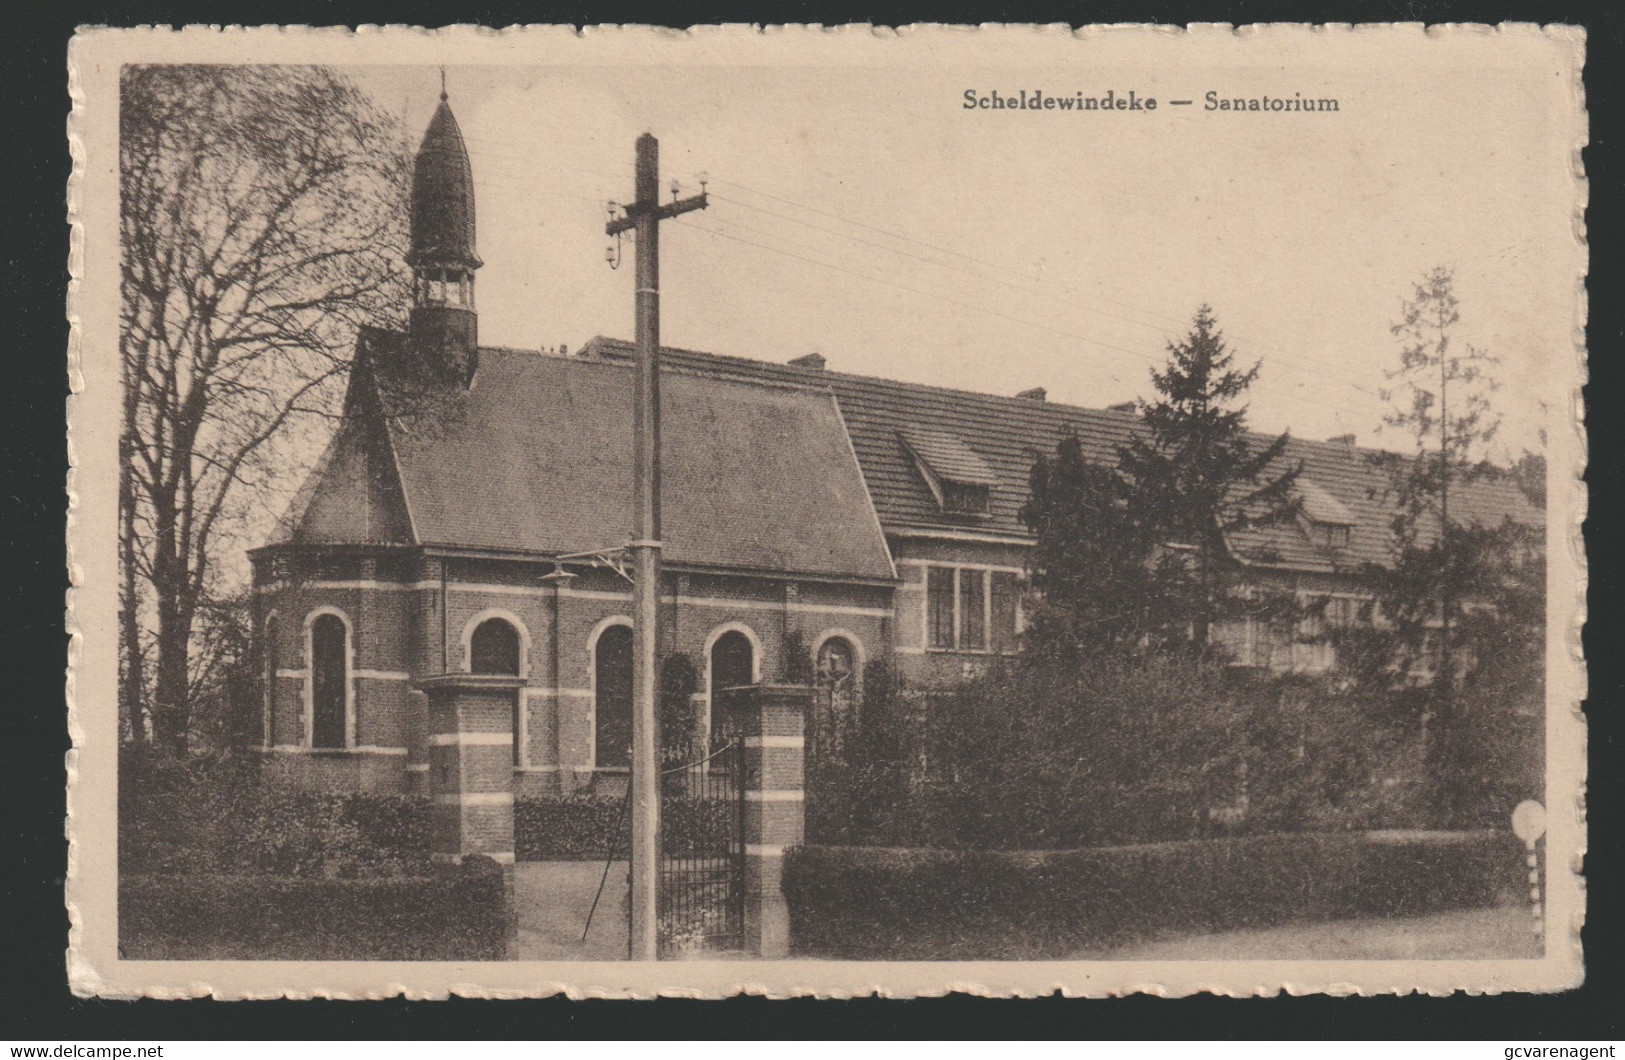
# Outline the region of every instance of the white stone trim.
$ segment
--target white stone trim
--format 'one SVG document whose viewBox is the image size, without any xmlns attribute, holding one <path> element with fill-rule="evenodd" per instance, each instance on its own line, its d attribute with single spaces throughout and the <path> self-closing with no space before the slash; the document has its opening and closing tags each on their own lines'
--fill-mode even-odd
<svg viewBox="0 0 1625 1060">
<path fill-rule="evenodd" d="M 895 653 L 903 655 L 920 656 L 927 654 L 927 649 L 922 647 L 914 646 L 899 645 L 893 649 Z"/>
<path fill-rule="evenodd" d="M 850 630 L 839 627 L 833 627 L 820 631 L 813 639 L 812 652 L 812 661 L 816 664 L 818 653 L 827 640 L 838 638 L 847 641 L 853 648 L 855 655 L 854 661 L 856 669 L 854 676 L 857 682 L 861 684 L 862 675 L 867 663 L 867 651 L 861 639 Z"/>
<path fill-rule="evenodd" d="M 429 743 L 434 746 L 513 746 L 513 734 L 494 732 L 455 732 L 453 733 L 434 733 L 429 736 Z"/>
<path fill-rule="evenodd" d="M 988 532 L 922 529 L 902 527 L 894 527 L 886 533 L 889 538 L 903 540 L 913 539 L 928 540 L 938 540 L 990 544 L 1005 544 L 1033 548 L 1036 542 L 1033 538 Z M 906 561 L 898 560 L 899 566 Z"/>
<path fill-rule="evenodd" d="M 525 622 L 513 612 L 500 608 L 486 608 L 475 614 L 465 623 L 461 637 L 462 652 L 461 669 L 464 673 L 472 672 L 471 642 L 474 631 L 482 624 L 493 619 L 504 621 L 514 628 L 519 640 L 518 677 L 528 678 L 531 649 L 531 637 Z"/>
<path fill-rule="evenodd" d="M 427 773 L 430 768 L 429 763 L 423 762 L 417 762 L 415 763 L 410 763 L 405 767 L 407 772 L 416 773 Z"/>
<path fill-rule="evenodd" d="M 848 605 L 787 602 L 680 595 L 677 599 L 679 603 L 713 608 L 832 615 L 846 615 L 883 618 L 892 615 L 889 608 Z"/>
<path fill-rule="evenodd" d="M 799 802 L 804 800 L 805 794 L 803 790 L 797 789 L 747 789 L 744 793 L 744 799 L 748 802 Z"/>
<path fill-rule="evenodd" d="M 597 771 L 596 767 L 589 765 L 555 765 L 528 765 L 515 767 L 517 772 L 547 774 L 564 773 L 589 773 Z"/>
<path fill-rule="evenodd" d="M 1005 565 L 940 560 L 910 559 L 897 560 L 899 567 L 917 567 L 922 568 L 951 566 L 956 567 L 1025 575 L 1025 568 Z"/>
<path fill-rule="evenodd" d="M 261 647 L 260 666 L 261 676 L 264 686 L 261 690 L 262 706 L 262 748 L 268 750 L 273 745 L 277 690 L 276 683 L 280 677 L 281 653 L 280 649 L 281 615 L 277 609 L 271 608 L 263 619 L 260 628 L 260 641 Z"/>
<path fill-rule="evenodd" d="M 754 748 L 770 748 L 805 749 L 805 736 L 770 735 L 744 736 L 744 746 Z"/>
<path fill-rule="evenodd" d="M 394 682 L 409 682 L 412 678 L 410 673 L 402 671 L 390 671 L 366 669 L 358 669 L 353 672 L 352 676 L 359 679 L 365 679 Z"/>
<path fill-rule="evenodd" d="M 279 679 L 293 679 L 303 681 L 306 676 L 306 671 L 302 669 L 281 667 L 277 669 L 276 676 Z"/>
<path fill-rule="evenodd" d="M 623 626 L 634 630 L 634 648 L 636 643 L 634 623 L 629 615 L 615 614 L 601 619 L 590 632 L 587 643 L 587 670 L 589 681 L 588 693 L 589 703 L 587 714 L 587 743 L 588 762 L 585 768 L 592 770 L 597 768 L 596 749 L 597 723 L 597 647 L 602 634 L 614 626 Z"/>
<path fill-rule="evenodd" d="M 354 652 L 355 648 L 354 626 L 348 615 L 340 608 L 330 605 L 322 605 L 314 608 L 305 616 L 303 628 L 305 670 L 302 695 L 304 711 L 303 745 L 314 750 L 313 739 L 314 708 L 313 699 L 313 633 L 314 625 L 319 618 L 330 615 L 338 618 L 344 626 L 345 635 L 344 668 L 345 717 L 344 722 L 344 748 L 321 748 L 328 751 L 354 748 L 356 720 Z"/>
<path fill-rule="evenodd" d="M 523 689 L 526 696 L 532 698 L 593 697 L 594 691 L 590 688 L 562 688 L 536 687 Z"/>
<path fill-rule="evenodd" d="M 891 613 L 887 608 L 855 605 L 804 603 L 690 596 L 680 596 L 681 602 L 708 607 L 779 611 L 814 614 L 845 614 L 872 617 L 886 617 Z M 301 589 L 395 591 L 440 591 L 440 581 L 390 582 L 370 580 L 311 580 L 295 583 L 268 583 L 256 586 L 255 592 L 275 592 L 296 586 Z M 448 581 L 445 587 L 448 591 L 478 594 L 534 596 L 551 595 L 555 589 L 545 586 L 524 586 Z M 631 600 L 631 592 L 562 588 L 557 591 L 563 597 L 626 603 Z M 918 562 L 903 559 L 899 564 Z"/>
<path fill-rule="evenodd" d="M 773 857 L 782 857 L 786 846 L 778 844 L 758 844 L 746 843 L 744 852 L 749 856 L 768 858 Z"/>
<path fill-rule="evenodd" d="M 512 804 L 514 796 L 510 792 L 457 792 L 455 793 L 443 793 L 437 796 L 437 801 L 444 805 L 473 806 L 507 806 Z"/>
<path fill-rule="evenodd" d="M 761 680 L 762 649 L 760 638 L 752 628 L 744 623 L 733 621 L 714 627 L 707 636 L 704 646 L 706 665 L 706 691 L 708 699 L 714 690 L 712 679 L 712 652 L 715 645 L 723 636 L 730 632 L 739 632 L 750 642 L 752 650 L 752 684 L 759 684 Z"/>
</svg>

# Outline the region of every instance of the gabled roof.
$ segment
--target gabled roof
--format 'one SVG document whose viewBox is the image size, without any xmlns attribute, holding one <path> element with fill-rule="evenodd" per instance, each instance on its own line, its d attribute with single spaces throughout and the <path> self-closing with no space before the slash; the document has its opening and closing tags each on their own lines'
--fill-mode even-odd
<svg viewBox="0 0 1625 1060">
<path fill-rule="evenodd" d="M 624 545 L 632 527 L 633 372 L 628 364 L 485 347 L 472 388 L 448 390 L 431 414 L 392 407 L 386 442 L 393 455 L 415 544 L 551 556 Z M 662 378 L 664 559 L 670 564 L 839 578 L 891 580 L 896 574 L 839 413 L 829 393 L 804 387 L 772 386 L 673 372 Z M 399 337 L 369 331 L 372 343 L 399 342 Z"/>
<path fill-rule="evenodd" d="M 1027 498 L 1030 471 L 1038 454 L 1053 454 L 1058 441 L 1070 432 L 1078 437 L 1088 459 L 1115 466 L 1118 450 L 1139 427 L 1134 412 L 1082 408 L 1025 397 L 1002 397 L 813 368 L 666 348 L 661 357 L 664 368 L 731 379 L 826 388 L 837 399 L 875 508 L 889 537 L 954 530 L 1031 541 L 1018 513 Z M 1246 562 L 1306 571 L 1350 570 L 1366 562 L 1389 561 L 1394 502 L 1386 471 L 1373 465 L 1373 451 L 1345 444 L 1292 439 L 1281 459 L 1280 470 L 1301 463 L 1300 490 L 1306 506 L 1350 521 L 1350 545 L 1336 548 L 1310 538 L 1295 520 L 1232 534 L 1231 552 Z M 958 515 L 943 511 L 915 464 L 914 439 L 951 437 L 994 476 L 986 515 Z M 1495 526 L 1506 516 L 1534 525 L 1544 518 L 1510 476 L 1491 474 L 1464 484 L 1452 498 L 1452 510 L 1467 522 Z M 633 354 L 629 344 L 601 337 L 590 340 L 582 355 L 625 361 Z M 945 452 L 937 458 L 955 463 Z"/>
</svg>

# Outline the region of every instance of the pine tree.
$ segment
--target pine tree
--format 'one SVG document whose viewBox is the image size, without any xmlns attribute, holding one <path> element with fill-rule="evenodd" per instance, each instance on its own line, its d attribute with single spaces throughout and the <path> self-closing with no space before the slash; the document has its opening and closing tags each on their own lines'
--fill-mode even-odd
<svg viewBox="0 0 1625 1060">
<path fill-rule="evenodd" d="M 1120 455 L 1119 469 L 1129 484 L 1129 517 L 1150 540 L 1160 543 L 1162 549 L 1155 564 L 1164 606 L 1160 632 L 1169 641 L 1187 640 L 1197 651 L 1207 651 L 1214 622 L 1234 614 L 1243 606 L 1227 541 L 1231 534 L 1293 518 L 1300 504 L 1293 491 L 1300 467 L 1282 467 L 1287 433 L 1264 444 L 1248 436 L 1243 396 L 1259 376 L 1260 364 L 1239 370 L 1209 305 L 1202 305 L 1185 340 L 1169 344 L 1167 367 L 1151 373 L 1158 400 L 1139 404 L 1143 431 Z"/>
</svg>

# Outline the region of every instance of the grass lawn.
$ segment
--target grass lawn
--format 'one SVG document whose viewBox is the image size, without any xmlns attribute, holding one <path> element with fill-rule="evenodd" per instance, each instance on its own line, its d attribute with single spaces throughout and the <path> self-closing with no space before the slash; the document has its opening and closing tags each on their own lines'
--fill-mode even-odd
<svg viewBox="0 0 1625 1060">
<path fill-rule="evenodd" d="M 1175 938 L 1100 951 L 1073 953 L 1072 959 L 1089 960 L 1400 960 L 1536 959 L 1542 955 L 1531 927 L 1528 906 L 1506 905 L 1489 908 L 1460 910 L 1420 917 L 1382 919 L 1377 917 L 1289 925 L 1273 929 L 1243 930 Z"/>
</svg>

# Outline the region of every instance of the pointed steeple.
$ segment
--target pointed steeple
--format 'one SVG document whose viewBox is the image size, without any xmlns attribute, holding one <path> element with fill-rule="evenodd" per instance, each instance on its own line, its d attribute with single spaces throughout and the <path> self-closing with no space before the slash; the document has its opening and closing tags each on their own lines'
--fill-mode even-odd
<svg viewBox="0 0 1625 1060">
<path fill-rule="evenodd" d="M 407 260 L 415 275 L 414 302 L 411 315 L 411 336 L 421 355 L 437 361 L 466 385 L 477 369 L 477 321 L 474 296 L 474 272 L 483 264 L 476 251 L 474 194 L 472 171 L 463 137 L 449 102 L 443 79 L 440 101 L 421 143 L 415 161 L 411 207 L 411 242 Z"/>
</svg>

